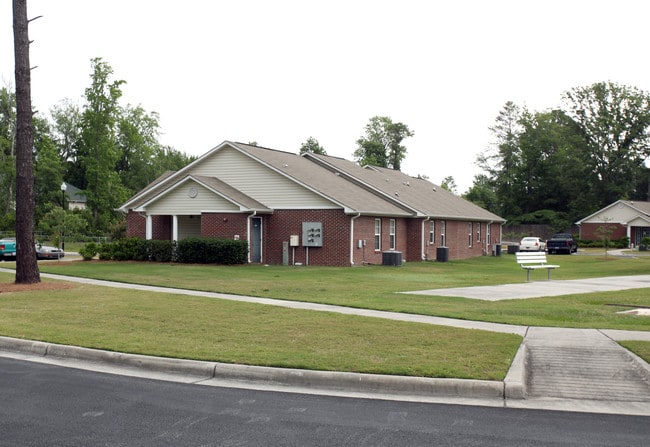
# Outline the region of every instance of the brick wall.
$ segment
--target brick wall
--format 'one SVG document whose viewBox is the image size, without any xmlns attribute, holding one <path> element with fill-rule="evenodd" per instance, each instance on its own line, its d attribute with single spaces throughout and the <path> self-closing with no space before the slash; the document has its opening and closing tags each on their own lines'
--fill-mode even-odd
<svg viewBox="0 0 650 447">
<path fill-rule="evenodd" d="M 271 264 L 283 264 L 282 256 L 283 242 L 290 242 L 290 235 L 300 235 L 300 247 L 289 247 L 289 264 L 296 263 L 329 266 L 345 266 L 350 265 L 349 257 L 350 217 L 345 215 L 342 210 L 275 210 L 273 215 L 263 216 L 262 226 L 263 236 L 263 262 Z M 323 231 L 323 247 L 302 247 L 302 222 L 321 222 Z"/>
<path fill-rule="evenodd" d="M 597 241 L 602 239 L 603 235 L 599 233 L 599 228 L 604 228 L 606 224 L 600 223 L 583 223 L 580 228 L 580 239 Z M 627 235 L 625 226 L 617 223 L 609 223 L 607 225 L 612 232 L 608 238 L 611 240 L 621 239 Z"/>
<path fill-rule="evenodd" d="M 248 218 L 250 214 L 215 213 L 214 213 L 203 213 L 201 216 L 201 234 L 205 237 L 214 237 L 230 239 L 235 239 L 236 234 L 240 240 L 248 240 Z"/>
<path fill-rule="evenodd" d="M 126 238 L 135 237 L 146 238 L 146 217 L 130 209 L 126 216 Z"/>
<path fill-rule="evenodd" d="M 341 210 L 276 210 L 273 214 L 257 216 L 262 218 L 262 263 L 283 264 L 283 242 L 290 242 L 290 235 L 299 235 L 301 245 L 288 248 L 288 264 L 297 263 L 330 266 L 350 266 L 350 228 L 352 216 L 347 215 Z M 383 260 L 383 252 L 390 250 L 390 217 L 381 217 L 381 248 L 375 251 L 375 217 L 362 216 L 354 219 L 353 256 L 354 265 L 381 264 Z M 446 245 L 449 249 L 449 259 L 462 259 L 491 253 L 491 247 L 486 245 L 487 228 L 485 223 L 481 223 L 480 240 L 477 240 L 478 223 L 474 221 L 472 229 L 472 244 L 470 248 L 468 235 L 469 227 L 467 221 L 456 221 L 446 220 Z M 201 217 L 201 234 L 206 237 L 218 237 L 234 239 L 237 234 L 241 240 L 248 240 L 248 214 L 214 213 L 204 213 Z M 422 258 L 422 244 L 421 240 L 423 219 L 396 218 L 395 250 L 402 252 L 402 260 L 409 262 L 419 262 Z M 323 226 L 323 247 L 302 247 L 302 222 L 321 222 Z M 426 260 L 437 260 L 437 249 L 442 243 L 441 236 L 442 226 L 440 220 L 435 220 L 435 242 L 429 245 L 429 221 L 424 222 L 424 254 Z M 153 239 L 171 239 L 172 229 L 172 216 L 153 216 Z M 127 236 L 146 237 L 146 218 L 132 211 L 127 214 Z M 500 224 L 491 224 L 491 243 L 501 242 Z M 365 245 L 358 246 L 358 240 L 365 241 Z"/>
</svg>

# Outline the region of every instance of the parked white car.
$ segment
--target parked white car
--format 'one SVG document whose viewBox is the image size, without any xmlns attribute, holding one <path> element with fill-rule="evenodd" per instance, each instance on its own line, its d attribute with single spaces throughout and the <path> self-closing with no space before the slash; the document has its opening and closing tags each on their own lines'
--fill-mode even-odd
<svg viewBox="0 0 650 447">
<path fill-rule="evenodd" d="M 524 237 L 520 242 L 519 251 L 537 251 L 541 252 L 546 250 L 546 242 L 542 239 L 538 237 Z"/>
<path fill-rule="evenodd" d="M 49 246 L 38 243 L 36 245 L 37 260 L 52 259 L 59 259 L 64 258 L 65 254 L 63 250 L 57 247 Z"/>
</svg>

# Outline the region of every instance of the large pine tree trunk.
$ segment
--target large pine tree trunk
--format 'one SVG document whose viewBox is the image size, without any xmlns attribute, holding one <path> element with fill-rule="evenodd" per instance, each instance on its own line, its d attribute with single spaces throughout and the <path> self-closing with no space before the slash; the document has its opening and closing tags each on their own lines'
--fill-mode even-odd
<svg viewBox="0 0 650 447">
<path fill-rule="evenodd" d="M 26 0 L 13 0 L 13 16 L 15 63 L 16 100 L 17 114 L 16 145 L 16 234 L 17 246 L 15 283 L 28 284 L 40 282 L 40 274 L 37 263 L 34 240 L 34 210 L 35 206 L 34 195 L 33 148 L 34 142 L 31 97 L 31 78 L 30 71 L 28 25 Z"/>
</svg>

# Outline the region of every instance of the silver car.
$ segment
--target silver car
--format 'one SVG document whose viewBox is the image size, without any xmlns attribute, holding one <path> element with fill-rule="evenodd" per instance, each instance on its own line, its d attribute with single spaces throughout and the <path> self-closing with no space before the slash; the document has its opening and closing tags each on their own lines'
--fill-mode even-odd
<svg viewBox="0 0 650 447">
<path fill-rule="evenodd" d="M 37 259 L 41 260 L 46 259 L 62 259 L 65 255 L 64 251 L 57 247 L 49 246 L 37 243 L 36 248 Z"/>
<path fill-rule="evenodd" d="M 524 237 L 520 242 L 519 247 L 519 251 L 533 251 L 537 252 L 537 251 L 541 252 L 546 250 L 546 242 L 542 239 L 538 237 Z"/>
</svg>

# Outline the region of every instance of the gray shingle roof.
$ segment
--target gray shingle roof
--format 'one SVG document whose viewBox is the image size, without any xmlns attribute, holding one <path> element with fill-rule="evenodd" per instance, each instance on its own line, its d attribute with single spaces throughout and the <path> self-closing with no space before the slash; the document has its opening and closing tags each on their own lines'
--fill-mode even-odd
<svg viewBox="0 0 650 447">
<path fill-rule="evenodd" d="M 404 217 L 426 216 L 441 219 L 455 219 L 506 222 L 502 218 L 479 207 L 424 179 L 411 177 L 399 171 L 376 167 L 362 167 L 355 163 L 338 157 L 310 154 L 302 155 L 240 143 L 224 142 L 176 173 L 166 173 L 142 191 L 134 196 L 121 207 L 123 211 L 140 206 L 163 191 L 171 185 L 186 178 L 192 166 L 224 147 L 229 146 L 234 148 L 318 194 L 339 205 L 348 213 L 359 213 L 368 215 Z M 264 204 L 246 195 L 219 179 L 207 176 L 193 176 L 242 207 L 254 210 L 268 209 Z"/>
</svg>

